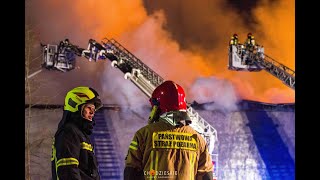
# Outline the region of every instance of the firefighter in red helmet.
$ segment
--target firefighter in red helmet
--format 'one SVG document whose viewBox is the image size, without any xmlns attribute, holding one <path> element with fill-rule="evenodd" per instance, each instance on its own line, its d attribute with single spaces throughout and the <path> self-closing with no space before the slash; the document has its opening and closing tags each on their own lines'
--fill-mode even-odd
<svg viewBox="0 0 320 180">
<path fill-rule="evenodd" d="M 173 179 L 212 179 L 213 171 L 213 164 L 205 141 L 202 136 L 188 125 L 192 122 L 186 111 L 187 107 L 184 90 L 181 86 L 172 81 L 165 81 L 154 90 L 150 99 L 152 110 L 149 119 L 148 124 L 137 131 L 134 136 L 129 146 L 128 152 L 125 161 L 124 179 L 132 180 L 137 179 L 154 179 L 158 178 Z"/>
</svg>

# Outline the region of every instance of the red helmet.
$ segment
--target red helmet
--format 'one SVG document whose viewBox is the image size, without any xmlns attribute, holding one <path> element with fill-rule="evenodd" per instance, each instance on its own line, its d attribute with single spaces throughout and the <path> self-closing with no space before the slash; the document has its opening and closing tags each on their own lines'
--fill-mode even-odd
<svg viewBox="0 0 320 180">
<path fill-rule="evenodd" d="M 235 33 L 234 35 L 233 33 L 233 37 L 238 38 L 238 35 Z"/>
<path fill-rule="evenodd" d="M 186 102 L 184 89 L 179 85 L 172 81 L 165 81 L 154 90 L 150 99 L 150 102 L 152 106 L 157 105 L 160 111 L 160 115 L 166 112 L 177 110 L 182 111 L 186 111 L 187 107 Z"/>
<path fill-rule="evenodd" d="M 248 38 L 252 36 L 252 33 L 248 33 L 247 37 L 248 35 Z"/>
</svg>

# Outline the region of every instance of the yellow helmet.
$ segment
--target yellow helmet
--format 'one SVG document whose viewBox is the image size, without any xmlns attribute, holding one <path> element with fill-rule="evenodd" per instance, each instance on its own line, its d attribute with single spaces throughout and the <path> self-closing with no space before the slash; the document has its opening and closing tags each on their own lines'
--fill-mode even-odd
<svg viewBox="0 0 320 180">
<path fill-rule="evenodd" d="M 97 110 L 102 107 L 102 103 L 99 97 L 99 95 L 93 88 L 82 86 L 81 86 L 73 89 L 68 92 L 65 98 L 64 109 L 64 110 L 72 112 L 76 112 L 79 111 L 79 106 L 83 104 L 89 103 L 93 103 L 95 105 L 95 109 Z"/>
</svg>

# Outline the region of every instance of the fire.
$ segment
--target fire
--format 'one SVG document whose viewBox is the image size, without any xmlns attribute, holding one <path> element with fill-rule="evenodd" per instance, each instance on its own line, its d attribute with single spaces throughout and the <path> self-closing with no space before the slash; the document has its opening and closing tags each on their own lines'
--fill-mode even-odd
<svg viewBox="0 0 320 180">
<path fill-rule="evenodd" d="M 85 47 L 89 38 L 100 40 L 105 37 L 116 39 L 131 52 L 163 77 L 178 82 L 188 91 L 198 78 L 205 78 L 216 77 L 230 81 L 241 98 L 273 103 L 282 102 L 294 102 L 295 91 L 284 85 L 281 81 L 265 71 L 252 73 L 248 72 L 236 72 L 227 70 L 228 54 L 228 44 L 230 36 L 234 33 L 238 33 L 241 43 L 245 40 L 247 32 L 252 32 L 257 43 L 264 46 L 266 54 L 294 70 L 295 66 L 295 19 L 294 10 L 295 6 L 293 0 L 283 0 L 270 3 L 263 1 L 252 10 L 256 23 L 254 28 L 248 26 L 236 11 L 218 0 L 207 4 L 201 1 L 193 4 L 189 2 L 179 3 L 168 3 L 173 6 L 163 5 L 172 11 L 161 10 L 148 14 L 146 8 L 155 4 L 145 4 L 140 0 L 120 0 L 116 1 L 106 0 L 83 0 L 78 2 L 70 1 L 30 0 L 26 12 L 33 20 L 40 32 L 41 40 L 48 42 L 56 42 L 67 37 L 75 43 Z M 90 73 L 96 73 L 93 69 Z"/>
</svg>

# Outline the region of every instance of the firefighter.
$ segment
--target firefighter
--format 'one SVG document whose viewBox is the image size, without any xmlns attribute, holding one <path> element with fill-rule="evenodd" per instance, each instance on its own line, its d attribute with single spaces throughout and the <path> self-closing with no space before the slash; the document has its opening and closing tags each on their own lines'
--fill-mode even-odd
<svg viewBox="0 0 320 180">
<path fill-rule="evenodd" d="M 96 62 L 99 55 L 98 52 L 99 54 L 98 50 L 99 51 L 98 47 L 99 47 L 102 45 L 98 46 L 98 43 L 93 39 L 89 39 L 89 42 L 87 50 L 90 52 L 89 57 L 88 56 L 89 61 L 92 61 L 92 59 Z"/>
<path fill-rule="evenodd" d="M 253 52 L 255 45 L 255 40 L 253 35 L 251 34 L 253 33 L 248 33 L 247 35 L 247 39 L 245 45 L 246 45 L 246 49 L 250 51 L 251 52 Z"/>
<path fill-rule="evenodd" d="M 69 46 L 70 45 L 69 40 L 67 37 L 63 42 L 63 43 L 65 46 Z"/>
<path fill-rule="evenodd" d="M 154 90 L 150 99 L 152 109 L 149 118 L 148 124 L 137 131 L 134 136 L 129 147 L 125 161 L 124 180 L 163 178 L 168 179 L 212 179 L 213 173 L 213 164 L 204 138 L 189 126 L 192 122 L 186 111 L 187 107 L 184 90 L 181 86 L 172 81 L 165 81 Z"/>
<path fill-rule="evenodd" d="M 99 95 L 95 90 L 89 87 L 76 87 L 68 92 L 65 98 L 65 101 L 62 120 L 59 123 L 58 128 L 53 139 L 51 163 L 52 165 L 52 179 L 55 180 L 77 179 L 100 180 L 97 161 L 94 152 L 94 148 L 90 139 L 95 123 L 93 118 L 95 113 L 102 105 Z"/>
<path fill-rule="evenodd" d="M 230 41 L 230 45 L 236 45 L 240 43 L 238 39 L 238 35 L 237 34 L 233 34 L 233 36 L 232 36 Z"/>
<path fill-rule="evenodd" d="M 64 45 L 64 41 L 60 41 L 59 45 L 58 46 L 58 52 L 59 54 L 64 52 L 65 46 Z"/>
</svg>

